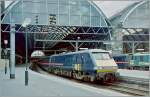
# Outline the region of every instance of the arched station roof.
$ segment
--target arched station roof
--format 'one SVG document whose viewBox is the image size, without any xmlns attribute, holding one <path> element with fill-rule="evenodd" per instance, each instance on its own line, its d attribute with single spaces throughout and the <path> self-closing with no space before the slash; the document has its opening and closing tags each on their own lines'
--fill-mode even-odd
<svg viewBox="0 0 150 97">
<path fill-rule="evenodd" d="M 112 25 L 116 27 L 118 28 L 116 29 L 121 28 L 122 30 L 122 34 L 127 35 L 131 35 L 131 37 L 135 38 L 131 40 L 135 40 L 134 39 L 136 40 L 141 39 L 136 36 L 138 35 L 133 36 L 132 34 L 142 34 L 139 36 L 144 37 L 146 36 L 147 38 L 144 39 L 148 39 L 148 35 L 147 35 L 148 33 L 149 23 L 148 19 L 149 21 L 149 2 L 148 0 L 144 0 L 144 1 L 135 2 L 135 3 L 130 5 L 122 11 L 121 12 L 117 14 L 112 17 L 111 18 L 110 20 Z M 116 32 L 119 33 L 121 32 Z"/>
<path fill-rule="evenodd" d="M 140 0 L 142 1 L 134 2 L 136 3 L 130 5 L 126 8 L 117 14 L 112 17 L 111 18 L 110 20 L 112 25 L 115 29 L 114 30 L 114 38 L 115 36 L 118 40 L 129 41 L 143 41 L 143 42 L 143 43 L 136 43 L 136 47 L 134 49 L 139 47 L 140 48 L 144 48 L 146 52 L 147 50 L 148 52 L 148 47 L 149 47 L 148 43 L 149 39 L 149 8 L 149 0 Z M 128 47 L 133 49 L 130 43 L 124 43 L 125 45 L 124 47 L 128 53 L 129 50 Z M 146 41 L 146 43 L 145 44 L 144 41 Z M 120 43 L 119 46 L 121 46 Z"/>
<path fill-rule="evenodd" d="M 119 25 L 123 27 L 124 28 L 149 28 L 149 20 L 148 22 L 149 18 L 149 0 L 145 0 L 143 1 L 135 2 L 135 3 L 129 6 L 125 9 L 119 13 L 110 18 L 112 24 L 115 25 Z"/>
<path fill-rule="evenodd" d="M 88 0 L 15 0 L 4 12 L 5 16 L 2 21 L 3 24 L 9 24 L 13 23 L 18 24 L 22 24 L 25 19 L 25 18 L 29 18 L 32 20 L 31 25 L 37 25 L 35 21 L 35 17 L 38 16 L 39 20 L 38 24 L 41 25 L 49 25 L 49 16 L 52 15 L 56 15 L 56 23 L 57 25 L 68 26 L 91 26 L 98 27 L 102 26 L 106 27 L 108 26 L 106 17 L 104 15 L 101 11 L 92 1 Z"/>
<path fill-rule="evenodd" d="M 81 37 L 79 38 L 83 40 L 89 39 L 88 40 L 98 39 L 96 40 L 110 40 L 111 38 L 110 27 L 110 23 L 109 21 L 100 9 L 94 4 L 92 0 L 16 0 L 8 6 L 4 12 L 2 14 L 3 16 L 2 21 L 3 27 L 2 32 L 9 32 L 10 30 L 10 25 L 15 23 L 16 27 L 16 33 L 23 33 L 25 30 L 26 29 L 22 27 L 22 24 L 26 18 L 30 18 L 31 19 L 31 23 L 25 28 L 27 28 L 26 31 L 30 32 L 30 34 L 28 34 L 29 44 L 31 49 L 34 45 L 43 46 L 42 42 L 37 42 L 34 40 L 39 39 L 52 40 L 75 39 L 75 41 L 77 37 Z M 51 42 L 46 42 L 44 43 L 45 45 L 44 46 L 50 47 L 54 47 L 57 43 Z M 95 35 L 91 35 L 92 32 Z M 99 35 L 98 35 L 94 33 L 99 33 Z M 83 34 L 85 33 L 90 33 L 88 34 Z"/>
</svg>

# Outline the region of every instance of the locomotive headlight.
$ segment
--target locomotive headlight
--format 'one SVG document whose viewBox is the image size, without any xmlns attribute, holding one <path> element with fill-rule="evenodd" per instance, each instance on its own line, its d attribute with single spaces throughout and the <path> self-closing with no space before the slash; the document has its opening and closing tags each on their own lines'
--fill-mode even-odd
<svg viewBox="0 0 150 97">
<path fill-rule="evenodd" d="M 96 70 L 101 69 L 103 68 L 101 66 L 97 66 L 93 68 Z"/>
<path fill-rule="evenodd" d="M 117 66 L 114 66 L 111 68 L 116 69 L 117 69 Z"/>
<path fill-rule="evenodd" d="M 97 70 L 98 68 L 99 67 L 94 67 L 94 70 Z"/>
<path fill-rule="evenodd" d="M 98 66 L 98 69 L 102 69 L 102 67 L 100 66 Z"/>
</svg>

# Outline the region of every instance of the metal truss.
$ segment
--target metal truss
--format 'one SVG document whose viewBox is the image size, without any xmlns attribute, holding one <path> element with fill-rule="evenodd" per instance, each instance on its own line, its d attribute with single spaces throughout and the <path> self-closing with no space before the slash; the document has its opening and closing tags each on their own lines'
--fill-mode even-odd
<svg viewBox="0 0 150 97">
<path fill-rule="evenodd" d="M 47 42 L 45 41 L 50 42 L 74 42 L 87 43 L 85 42 L 90 43 L 94 42 L 99 43 L 99 42 L 106 43 L 111 43 L 109 44 L 118 42 L 125 43 L 149 43 L 149 41 L 129 41 L 115 40 L 105 40 L 107 41 L 103 40 L 46 40 L 36 39 L 36 41 L 41 42 Z"/>
<path fill-rule="evenodd" d="M 111 30 L 111 28 L 101 27 L 87 27 L 71 26 L 65 26 L 49 25 L 31 25 L 27 26 L 26 31 L 28 32 L 25 32 L 25 28 L 24 28 L 20 25 L 16 25 L 16 33 L 28 33 L 28 38 L 30 42 L 35 42 L 34 46 L 36 47 L 36 44 L 42 46 L 43 46 L 43 43 L 38 43 L 34 40 L 38 39 L 53 40 L 62 40 L 68 36 L 71 35 L 70 39 L 71 38 L 73 37 L 76 38 L 77 36 L 81 36 L 82 39 L 82 36 L 87 36 L 85 37 L 88 38 L 90 37 L 92 40 L 92 36 L 94 40 L 95 37 L 94 36 L 100 37 L 104 37 L 105 35 L 105 37 L 109 36 L 110 32 L 109 34 L 108 31 Z M 44 45 L 46 47 L 52 47 L 57 44 L 57 42 L 53 43 L 55 42 L 45 42 Z M 2 28 L 2 32 L 11 32 L 9 31 L 10 25 L 4 25 L 3 30 Z M 101 38 L 102 40 L 105 38 Z M 83 38 L 84 41 L 84 37 Z"/>
</svg>

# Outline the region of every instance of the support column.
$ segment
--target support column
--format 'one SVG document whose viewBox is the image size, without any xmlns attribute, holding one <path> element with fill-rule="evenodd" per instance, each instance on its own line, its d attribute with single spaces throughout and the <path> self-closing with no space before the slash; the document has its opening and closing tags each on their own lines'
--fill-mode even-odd
<svg viewBox="0 0 150 97">
<path fill-rule="evenodd" d="M 5 6 L 5 1 L 0 1 L 1 9 L 0 7 L 1 14 L 4 10 Z M 2 51 L 1 46 L 1 28 L 0 30 L 0 60 L 1 58 L 1 49 Z M 0 21 L 1 21 L 1 20 L 0 19 Z M 0 26 L 1 27 L 1 24 Z"/>
<path fill-rule="evenodd" d="M 1 59 L 1 50 L 2 52 L 1 47 L 1 28 L 0 30 L 0 61 Z M 1 23 L 1 19 L 0 21 Z M 0 26 L 1 27 L 1 24 Z"/>
<path fill-rule="evenodd" d="M 28 75 L 29 77 L 27 68 L 28 66 L 28 33 L 26 27 L 25 30 L 26 28 L 25 33 L 25 38 L 26 44 L 25 42 L 26 48 L 25 52 L 26 50 L 26 64 L 25 77 L 25 84 L 27 87 L 29 78 Z"/>
<path fill-rule="evenodd" d="M 78 51 L 79 47 L 79 43 L 80 37 L 77 37 L 76 46 L 75 45 L 75 50 Z"/>
<path fill-rule="evenodd" d="M 132 46 L 132 54 L 136 53 L 135 52 L 135 45 L 133 41 Z"/>
<path fill-rule="evenodd" d="M 78 42 L 77 40 L 75 50 L 78 51 Z"/>
<path fill-rule="evenodd" d="M 5 8 L 5 0 L 3 2 L 3 0 L 0 2 L 1 4 L 1 12 L 3 12 Z"/>
<path fill-rule="evenodd" d="M 45 42 L 43 42 L 43 50 L 45 50 Z"/>
<path fill-rule="evenodd" d="M 15 79 L 15 24 L 12 24 L 10 30 L 10 79 Z"/>
<path fill-rule="evenodd" d="M 54 50 L 54 54 L 57 54 L 56 50 L 55 52 Z"/>
</svg>

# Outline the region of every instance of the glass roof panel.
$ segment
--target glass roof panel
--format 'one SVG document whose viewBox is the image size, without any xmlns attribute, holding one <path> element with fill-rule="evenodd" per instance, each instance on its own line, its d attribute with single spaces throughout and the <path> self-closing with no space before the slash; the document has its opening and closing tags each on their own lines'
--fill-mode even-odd
<svg viewBox="0 0 150 97">
<path fill-rule="evenodd" d="M 17 0 L 9 7 L 13 7 L 7 10 L 6 11 L 5 17 L 2 21 L 2 24 L 10 24 L 13 22 L 14 23 L 21 24 L 25 18 L 31 18 L 32 22 L 31 21 L 31 25 L 35 25 L 36 21 L 36 17 L 38 14 L 38 24 L 41 25 L 47 25 L 49 21 L 49 14 L 51 14 L 55 15 L 56 19 L 53 21 L 56 22 L 56 25 L 71 26 L 103 26 L 107 27 L 108 26 L 106 22 L 105 22 L 106 17 L 103 16 L 105 15 L 101 15 L 102 12 L 95 7 L 96 5 L 89 3 L 92 1 L 86 0 Z M 97 19 L 100 18 L 100 20 L 91 23 L 92 20 L 96 20 Z M 8 20 L 8 16 L 12 20 L 10 21 L 8 21 Z M 16 14 L 18 15 L 15 15 Z"/>
</svg>

